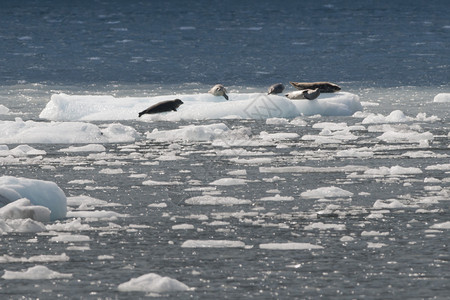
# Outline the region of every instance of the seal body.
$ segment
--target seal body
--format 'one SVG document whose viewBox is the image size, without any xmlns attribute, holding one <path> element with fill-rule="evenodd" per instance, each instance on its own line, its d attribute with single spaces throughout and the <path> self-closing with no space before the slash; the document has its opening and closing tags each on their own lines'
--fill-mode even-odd
<svg viewBox="0 0 450 300">
<path fill-rule="evenodd" d="M 299 91 L 296 91 L 286 94 L 286 97 L 293 100 L 298 100 L 302 99 L 313 100 L 317 98 L 320 94 L 320 90 L 317 88 L 313 90 L 309 89 L 307 89 Z"/>
<path fill-rule="evenodd" d="M 341 90 L 341 88 L 337 85 L 333 83 L 327 82 L 290 82 L 290 84 L 294 87 L 299 90 L 310 89 L 314 90 L 314 89 L 318 88 L 321 93 L 331 93 L 336 92 Z"/>
<path fill-rule="evenodd" d="M 169 100 L 160 102 L 153 105 L 141 112 L 139 112 L 138 116 L 140 117 L 145 114 L 153 114 L 171 111 L 176 111 L 179 106 L 183 104 L 183 103 L 180 99 L 177 99 L 173 100 Z"/>
<path fill-rule="evenodd" d="M 213 95 L 216 96 L 223 96 L 227 101 L 229 98 L 227 94 L 226 94 L 227 92 L 224 86 L 220 84 L 217 84 L 211 88 L 208 92 Z"/>
<path fill-rule="evenodd" d="M 285 88 L 285 87 L 282 83 L 278 83 L 276 84 L 275 84 L 269 87 L 268 92 L 269 96 L 271 94 L 278 94 L 283 92 Z"/>
</svg>

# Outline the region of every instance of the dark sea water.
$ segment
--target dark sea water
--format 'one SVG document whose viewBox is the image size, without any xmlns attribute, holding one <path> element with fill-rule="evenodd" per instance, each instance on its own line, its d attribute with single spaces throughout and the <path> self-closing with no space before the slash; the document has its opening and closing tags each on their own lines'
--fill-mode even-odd
<svg viewBox="0 0 450 300">
<path fill-rule="evenodd" d="M 239 148 L 231 155 L 222 155 L 223 148 L 204 142 L 158 142 L 145 139 L 145 132 L 155 129 L 175 129 L 192 123 L 124 121 L 120 123 L 134 127 L 144 138 L 133 143 L 105 144 L 106 152 L 65 154 L 58 150 L 72 145 L 32 144 L 34 148 L 47 152 L 41 157 L 23 157 L 16 160 L 0 160 L 0 175 L 34 178 L 56 182 L 68 196 L 89 196 L 123 206 L 92 207 L 93 210 L 112 210 L 129 216 L 112 220 L 80 218 L 90 229 L 67 232 L 89 236 L 89 242 L 51 242 L 54 233 L 12 233 L 0 236 L 0 254 L 21 258 L 66 253 L 70 258 L 68 262 L 18 263 L 0 263 L 1 270 L 21 271 L 40 263 L 57 272 L 73 274 L 69 279 L 35 280 L 0 280 L 0 299 L 138 299 L 147 297 L 209 299 L 216 298 L 241 299 L 450 299 L 449 229 L 437 229 L 431 226 L 449 221 L 450 180 L 449 157 L 450 120 L 448 103 L 433 103 L 433 97 L 440 92 L 450 92 L 450 1 L 310 1 L 15 1 L 5 0 L 0 2 L 0 103 L 11 110 L 10 114 L 0 116 L 0 120 L 39 120 L 39 114 L 53 93 L 86 94 L 112 94 L 118 96 L 155 95 L 204 92 L 219 81 L 235 92 L 265 91 L 274 82 L 305 81 L 331 81 L 360 96 L 365 112 L 388 114 L 397 109 L 415 120 L 398 126 L 419 132 L 431 132 L 434 138 L 428 145 L 411 142 L 388 142 L 378 139 L 382 132 L 365 125 L 355 133 L 358 138 L 341 143 L 315 143 L 300 137 L 319 134 L 316 123 L 327 122 L 361 126 L 361 117 L 305 117 L 306 126 L 268 124 L 263 120 L 218 120 L 232 128 L 244 126 L 257 138 L 262 133 L 298 133 L 297 138 L 244 147 L 252 155 L 245 157 Z M 194 289 L 187 292 L 171 292 L 158 295 L 141 292 L 118 292 L 118 285 L 149 272 L 177 279 Z M 187 205 L 184 200 L 205 194 L 251 200 L 252 204 L 227 206 L 221 205 Z M 182 248 L 183 241 L 192 240 L 237 240 L 246 244 L 245 248 Z M 334 199 L 311 199 L 301 195 L 307 191 L 332 185 L 351 192 L 354 196 Z M 307 242 L 324 248 L 314 250 L 269 250 L 259 248 L 262 243 Z M 363 171 L 399 166 L 409 169 L 418 167 L 423 173 L 363 177 Z M 245 185 L 211 187 L 210 182 L 230 176 L 248 180 Z M 374 156 L 338 156 L 338 151 L 364 148 Z M 280 168 L 293 166 L 309 167 L 309 172 L 267 171 L 261 168 Z M 375 208 L 374 202 L 399 200 L 404 206 L 392 208 Z M 233 158 L 245 159 L 268 157 L 271 163 L 237 163 Z M 148 186 L 141 184 L 145 180 L 175 182 L 179 185 Z M 261 201 L 275 193 L 294 199 L 284 201 Z M 415 118 L 418 112 L 437 117 L 439 121 L 431 122 Z M 157 160 L 167 152 L 174 153 L 179 160 Z M 122 168 L 122 173 L 113 175 L 100 172 L 108 168 Z M 194 229 L 176 230 L 173 225 L 192 224 Z M 246 170 L 245 175 L 232 176 L 229 172 Z M 196 125 L 217 122 L 208 120 L 191 122 Z M 155 204 L 166 203 L 168 207 L 151 207 Z M 73 180 L 90 180 L 80 185 Z M 130 176 L 146 174 L 146 178 Z"/>
</svg>

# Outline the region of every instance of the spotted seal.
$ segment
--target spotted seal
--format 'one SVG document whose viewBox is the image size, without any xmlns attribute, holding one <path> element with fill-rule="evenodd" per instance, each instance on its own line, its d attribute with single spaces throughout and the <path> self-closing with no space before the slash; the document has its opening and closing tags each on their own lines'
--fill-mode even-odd
<svg viewBox="0 0 450 300">
<path fill-rule="evenodd" d="M 227 94 L 226 94 L 227 92 L 224 86 L 220 84 L 217 84 L 211 88 L 208 92 L 209 93 L 215 96 L 223 96 L 227 101 L 229 98 Z"/>
<path fill-rule="evenodd" d="M 180 99 L 177 99 L 173 100 L 169 100 L 160 102 L 153 105 L 141 112 L 139 112 L 138 116 L 140 117 L 144 114 L 153 114 L 171 111 L 176 111 L 179 106 L 183 104 L 183 103 Z"/>
<path fill-rule="evenodd" d="M 337 85 L 333 83 L 327 82 L 290 82 L 290 84 L 294 87 L 299 90 L 311 89 L 312 90 L 318 88 L 321 93 L 331 93 L 336 92 L 341 90 L 341 88 Z"/>
<path fill-rule="evenodd" d="M 305 99 L 309 100 L 313 100 L 317 98 L 320 94 L 320 92 L 319 88 L 317 88 L 313 90 L 309 89 L 307 89 L 299 91 L 296 91 L 286 94 L 286 97 L 293 100 Z"/>
</svg>

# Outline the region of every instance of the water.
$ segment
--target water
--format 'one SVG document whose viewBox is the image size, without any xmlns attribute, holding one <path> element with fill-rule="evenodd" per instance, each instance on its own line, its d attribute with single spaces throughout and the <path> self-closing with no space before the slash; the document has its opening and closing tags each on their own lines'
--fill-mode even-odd
<svg viewBox="0 0 450 300">
<path fill-rule="evenodd" d="M 90 236 L 89 242 L 56 243 L 50 241 L 52 234 L 14 233 L 1 236 L 0 254 L 26 258 L 46 254 L 68 254 L 70 261 L 42 263 L 56 272 L 74 274 L 70 279 L 38 280 L 0 280 L 0 296 L 7 298 L 33 297 L 46 298 L 144 298 L 145 292 L 124 293 L 117 290 L 118 285 L 135 277 L 152 272 L 178 280 L 195 289 L 187 292 L 164 293 L 161 297 L 196 298 L 286 298 L 389 299 L 448 298 L 449 289 L 449 229 L 435 230 L 431 226 L 449 221 L 448 203 L 450 190 L 448 168 L 437 169 L 432 166 L 448 164 L 450 127 L 447 103 L 432 103 L 435 94 L 450 91 L 448 82 L 450 34 L 450 5 L 445 1 L 373 2 L 333 1 L 298 1 L 271 2 L 223 1 L 186 3 L 181 1 L 103 2 L 3 1 L 0 13 L 0 103 L 12 110 L 9 115 L 0 115 L 1 121 L 19 118 L 45 122 L 38 117 L 53 93 L 86 94 L 112 94 L 118 96 L 143 96 L 205 92 L 213 84 L 221 82 L 234 92 L 263 91 L 274 82 L 329 80 L 360 96 L 365 113 L 389 114 L 396 109 L 415 119 L 399 127 L 419 133 L 432 132 L 433 140 L 427 145 L 411 142 L 392 142 L 380 140 L 381 133 L 369 124 L 354 132 L 357 138 L 340 143 L 319 143 L 301 138 L 321 133 L 314 124 L 328 122 L 361 126 L 362 117 L 305 117 L 306 126 L 269 125 L 263 120 L 219 120 L 231 127 L 247 126 L 259 144 L 243 147 L 252 154 L 244 157 L 241 147 L 231 147 L 231 156 L 223 155 L 223 148 L 207 142 L 160 142 L 144 139 L 124 144 L 105 144 L 107 154 L 58 152 L 71 145 L 32 144 L 47 155 L 23 157 L 14 162 L 1 160 L 0 174 L 54 181 L 70 196 L 89 196 L 120 205 L 92 208 L 118 212 L 129 216 L 110 220 L 80 219 L 91 228 L 71 233 Z M 218 205 L 186 205 L 187 199 L 205 194 L 251 200 L 251 204 L 230 206 Z M 184 125 L 213 123 L 218 121 L 148 123 L 137 121 L 121 121 L 143 134 L 154 129 L 175 129 Z M 208 249 L 180 247 L 189 239 L 242 241 L 247 247 Z M 305 197 L 303 192 L 334 186 L 352 192 L 352 197 L 339 197 L 325 200 Z M 261 243 L 303 242 L 323 246 L 318 250 L 260 250 Z M 395 166 L 420 169 L 421 173 L 364 177 L 363 171 Z M 262 130 L 271 133 L 297 133 L 299 137 L 265 143 L 260 140 Z M 209 183 L 222 178 L 239 178 L 247 180 L 246 185 L 214 186 Z M 374 202 L 396 199 L 406 206 L 394 209 L 374 209 Z M 20 271 L 40 263 L 1 263 L 4 270 Z M 373 156 L 338 156 L 339 151 L 366 148 Z M 312 171 L 278 172 L 261 168 L 310 167 Z M 176 182 L 181 184 L 156 186 L 142 185 L 145 180 Z M 234 160 L 263 157 L 271 162 L 251 164 Z M 288 201 L 261 201 L 277 193 L 292 200 Z M 179 161 L 158 160 L 166 152 L 174 152 Z M 433 122 L 416 119 L 418 112 L 439 118 Z M 190 223 L 195 229 L 175 230 L 171 226 Z M 331 225 L 331 229 L 314 229 L 307 226 L 321 223 Z M 115 175 L 103 174 L 102 170 L 120 168 L 123 172 Z M 228 175 L 237 170 L 246 170 L 245 175 Z M 150 207 L 155 203 L 166 203 L 168 207 Z M 78 185 L 73 180 L 91 180 Z"/>
</svg>

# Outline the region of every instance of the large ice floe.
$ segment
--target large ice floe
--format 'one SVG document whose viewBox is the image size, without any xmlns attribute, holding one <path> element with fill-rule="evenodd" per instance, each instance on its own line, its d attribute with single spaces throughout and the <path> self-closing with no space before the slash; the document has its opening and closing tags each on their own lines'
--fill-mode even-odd
<svg viewBox="0 0 450 300">
<path fill-rule="evenodd" d="M 133 142 L 139 135 L 134 128 L 115 123 L 109 124 L 103 129 L 98 126 L 93 124 L 82 122 L 46 122 L 24 121 L 20 118 L 16 118 L 15 121 L 0 121 L 0 132 L 4 133 L 0 137 L 0 143 L 10 144 L 29 143 L 103 143 L 129 142 Z"/>
<path fill-rule="evenodd" d="M 285 97 L 260 93 L 229 93 L 230 101 L 226 101 L 223 97 L 216 97 L 209 94 L 183 94 L 148 97 L 128 97 L 118 98 L 106 95 L 78 95 L 54 94 L 40 115 L 40 118 L 56 121 L 82 121 L 105 120 L 128 120 L 137 119 L 139 112 L 158 102 L 178 98 L 185 103 L 177 109 L 178 111 L 165 114 L 151 115 L 143 115 L 142 120 L 164 120 L 168 121 L 191 120 L 220 119 L 225 118 L 248 119 L 265 119 L 278 117 L 291 118 L 303 115 L 348 116 L 363 109 L 357 95 L 346 92 L 323 94 L 314 101 L 302 100 L 291 100 Z"/>
<path fill-rule="evenodd" d="M 65 218 L 67 213 L 67 199 L 64 193 L 54 182 L 9 176 L 2 176 L 0 179 L 0 219 L 30 219 L 42 222 L 46 222 L 53 220 Z"/>
</svg>

